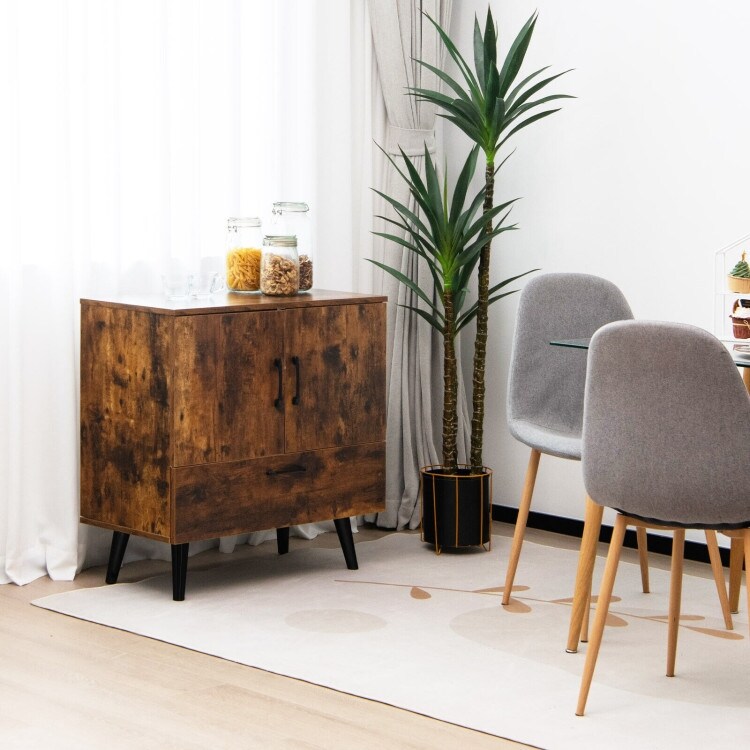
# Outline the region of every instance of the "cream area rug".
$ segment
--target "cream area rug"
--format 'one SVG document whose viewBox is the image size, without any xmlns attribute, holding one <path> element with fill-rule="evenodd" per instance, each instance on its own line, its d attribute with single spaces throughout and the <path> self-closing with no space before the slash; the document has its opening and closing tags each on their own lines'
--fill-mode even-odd
<svg viewBox="0 0 750 750">
<path fill-rule="evenodd" d="M 547 749 L 626 748 L 708 748 L 742 746 L 750 721 L 750 647 L 744 601 L 733 632 L 725 631 L 712 580 L 685 576 L 676 677 L 665 677 L 669 574 L 651 568 L 651 594 L 641 594 L 638 566 L 621 562 L 613 602 L 585 717 L 574 716 L 586 645 L 575 655 L 564 653 L 577 553 L 530 543 L 524 545 L 511 607 L 503 608 L 499 599 L 510 540 L 496 537 L 491 550 L 436 555 L 415 536 L 396 533 L 357 545 L 360 570 L 348 572 L 339 549 L 299 548 L 282 557 L 268 556 L 206 571 L 189 571 L 185 602 L 172 602 L 170 575 L 159 576 L 135 583 L 76 590 L 35 600 L 37 606 L 424 714 L 431 717 Z"/>
</svg>

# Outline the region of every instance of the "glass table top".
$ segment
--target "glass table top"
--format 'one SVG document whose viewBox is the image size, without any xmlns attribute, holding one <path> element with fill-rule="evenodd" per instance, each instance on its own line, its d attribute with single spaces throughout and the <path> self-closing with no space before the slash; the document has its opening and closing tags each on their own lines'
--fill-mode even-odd
<svg viewBox="0 0 750 750">
<path fill-rule="evenodd" d="M 551 345 L 556 346 L 581 349 L 589 349 L 590 338 L 583 338 L 581 339 L 577 339 L 555 340 L 550 342 Z"/>
</svg>

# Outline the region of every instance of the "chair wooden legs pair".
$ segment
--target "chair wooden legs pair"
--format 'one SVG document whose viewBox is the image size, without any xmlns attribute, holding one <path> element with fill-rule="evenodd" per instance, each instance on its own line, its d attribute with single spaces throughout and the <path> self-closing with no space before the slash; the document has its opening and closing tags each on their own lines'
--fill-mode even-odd
<svg viewBox="0 0 750 750">
<path fill-rule="evenodd" d="M 583 716 L 607 616 L 628 519 L 624 516 L 618 515 L 611 540 L 601 587 L 597 603 L 592 635 L 588 648 L 576 711 L 576 715 Z M 684 543 L 684 530 L 679 530 L 674 537 L 672 561 L 672 585 L 670 590 L 668 675 L 674 668 L 674 659 L 673 648 L 676 652 L 677 626 L 679 619 L 681 592 L 682 562 Z"/>
<path fill-rule="evenodd" d="M 576 711 L 576 715 L 583 716 L 602 638 L 614 584 L 621 550 L 627 524 L 642 525 L 639 521 L 622 515 L 618 515 L 613 532 L 597 605 L 591 640 L 587 652 Z M 667 676 L 674 676 L 678 632 L 680 613 L 685 529 L 673 529 L 673 540 L 668 623 Z M 741 538 L 746 559 L 750 559 L 750 528 L 732 534 Z M 750 612 L 750 587 L 747 588 L 748 606 Z M 668 528 L 655 526 L 653 527 L 668 530 Z M 715 543 L 715 532 L 711 532 Z"/>
<path fill-rule="evenodd" d="M 577 652 L 579 640 L 585 642 L 587 638 L 587 625 L 586 620 L 590 606 L 593 572 L 596 556 L 597 544 L 602 521 L 603 507 L 595 503 L 587 496 L 584 528 L 579 557 L 566 652 L 571 653 Z M 733 624 L 730 612 L 730 605 L 715 530 L 706 530 L 706 542 L 717 592 L 726 628 L 732 630 Z M 639 523 L 635 529 L 645 537 L 646 527 Z M 643 563 L 641 559 L 641 573 L 643 578 Z M 648 590 L 644 585 L 644 593 Z"/>
<path fill-rule="evenodd" d="M 541 454 L 539 450 L 532 448 L 526 474 L 511 547 L 503 592 L 502 605 L 509 605 L 513 585 L 522 547 Z M 644 594 L 649 592 L 649 583 L 646 534 L 644 529 L 638 536 L 638 544 L 642 583 Z M 601 512 L 598 525 L 601 526 Z M 581 632 L 579 623 L 579 633 Z"/>
</svg>

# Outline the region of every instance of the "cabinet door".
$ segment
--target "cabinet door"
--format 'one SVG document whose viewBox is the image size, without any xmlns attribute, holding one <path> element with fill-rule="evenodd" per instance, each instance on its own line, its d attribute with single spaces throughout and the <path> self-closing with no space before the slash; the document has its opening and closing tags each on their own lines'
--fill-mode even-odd
<svg viewBox="0 0 750 750">
<path fill-rule="evenodd" d="M 174 424 L 175 444 L 175 466 L 238 460 L 280 453 L 283 449 L 283 405 L 274 406 L 280 383 L 275 361 L 281 364 L 283 348 L 281 319 L 276 311 L 182 316 L 175 320 Z"/>
<path fill-rule="evenodd" d="M 286 394 L 285 451 L 291 452 L 383 441 L 385 429 L 385 305 L 381 303 L 299 308 L 285 311 L 285 350 Z"/>
</svg>

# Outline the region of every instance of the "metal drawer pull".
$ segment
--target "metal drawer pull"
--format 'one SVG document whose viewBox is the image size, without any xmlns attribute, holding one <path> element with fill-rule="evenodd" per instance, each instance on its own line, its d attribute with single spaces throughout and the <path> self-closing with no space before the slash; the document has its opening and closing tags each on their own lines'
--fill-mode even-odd
<svg viewBox="0 0 750 750">
<path fill-rule="evenodd" d="M 300 473 L 306 471 L 306 467 L 301 465 L 291 465 L 280 470 L 268 469 L 266 472 L 267 476 L 275 476 L 283 474 L 294 473 Z"/>
<path fill-rule="evenodd" d="M 282 362 L 280 358 L 275 358 L 273 365 L 278 369 L 278 390 L 277 397 L 274 401 L 274 407 L 280 410 L 283 410 L 283 390 L 282 367 Z"/>
<path fill-rule="evenodd" d="M 300 402 L 300 360 L 298 356 L 293 356 L 291 360 L 295 368 L 296 374 L 296 381 L 295 394 L 292 400 L 292 405 L 298 405 Z"/>
</svg>

